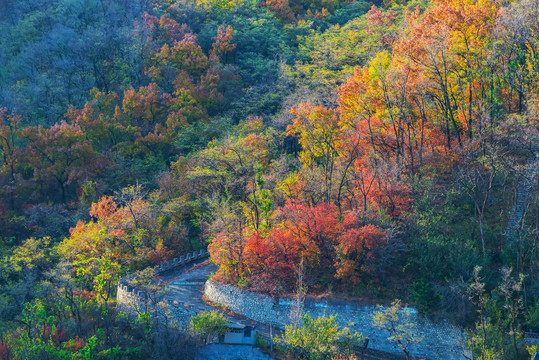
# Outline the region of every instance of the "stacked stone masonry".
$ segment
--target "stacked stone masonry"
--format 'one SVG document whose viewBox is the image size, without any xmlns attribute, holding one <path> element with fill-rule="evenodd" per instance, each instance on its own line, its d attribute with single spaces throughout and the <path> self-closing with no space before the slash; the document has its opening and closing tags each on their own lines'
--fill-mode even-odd
<svg viewBox="0 0 539 360">
<path fill-rule="evenodd" d="M 132 274 L 124 277 L 119 280 L 117 290 L 117 306 L 119 310 L 130 316 L 135 316 L 138 310 L 143 312 L 156 309 L 149 309 L 152 305 L 147 302 L 144 292 L 134 287 L 129 286 L 129 280 L 134 278 L 137 274 Z M 156 274 L 161 274 L 179 267 L 187 265 L 197 260 L 209 257 L 209 253 L 206 249 L 202 249 L 177 258 L 154 267 Z M 192 316 L 196 315 L 192 305 L 181 302 L 176 302 L 173 304 L 169 304 L 170 315 L 175 319 L 184 325 L 187 324 Z"/>
<path fill-rule="evenodd" d="M 516 241 L 518 233 L 521 227 L 523 217 L 528 204 L 529 195 L 537 177 L 539 165 L 539 154 L 532 153 L 529 158 L 526 173 L 520 180 L 518 185 L 514 203 L 510 214 L 511 214 L 506 228 L 505 235 L 509 241 Z"/>
<path fill-rule="evenodd" d="M 227 307 L 234 312 L 256 321 L 281 328 L 291 323 L 290 316 L 294 302 L 286 298 L 275 298 L 243 290 L 232 286 L 219 284 L 207 280 L 205 287 L 205 294 L 208 299 L 214 302 Z M 369 338 L 369 348 L 402 355 L 401 351 L 394 342 L 388 341 L 389 334 L 385 331 L 373 327 L 371 323 L 372 315 L 378 308 L 371 305 L 361 305 L 353 302 L 345 301 L 312 300 L 308 299 L 304 305 L 304 312 L 314 317 L 334 315 L 338 324 L 342 327 L 347 327 Z M 433 359 L 458 360 L 464 359 L 464 334 L 460 329 L 446 321 L 437 321 L 419 316 L 413 307 L 408 309 L 413 315 L 414 322 L 417 335 L 424 339 L 421 343 L 411 347 L 411 355 Z"/>
</svg>

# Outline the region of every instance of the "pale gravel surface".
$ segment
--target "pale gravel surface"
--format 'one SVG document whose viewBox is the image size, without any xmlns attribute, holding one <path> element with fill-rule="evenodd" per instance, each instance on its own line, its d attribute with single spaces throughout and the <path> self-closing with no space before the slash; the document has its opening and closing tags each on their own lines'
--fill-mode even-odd
<svg viewBox="0 0 539 360">
<path fill-rule="evenodd" d="M 168 290 L 164 297 L 170 305 L 175 301 L 182 302 L 185 304 L 191 304 L 196 312 L 218 310 L 222 312 L 222 309 L 214 307 L 206 303 L 203 299 L 205 281 L 210 277 L 211 273 L 217 271 L 217 266 L 207 260 L 203 260 L 188 267 L 176 270 L 160 275 L 158 279 L 168 284 Z M 247 325 L 255 326 L 258 333 L 267 338 L 271 335 L 269 326 L 264 325 L 238 315 L 225 312 L 226 318 L 233 322 L 240 323 Z M 372 350 L 367 350 L 361 360 L 400 360 L 405 358 L 390 354 Z M 272 329 L 273 335 L 281 334 L 279 330 Z"/>
</svg>

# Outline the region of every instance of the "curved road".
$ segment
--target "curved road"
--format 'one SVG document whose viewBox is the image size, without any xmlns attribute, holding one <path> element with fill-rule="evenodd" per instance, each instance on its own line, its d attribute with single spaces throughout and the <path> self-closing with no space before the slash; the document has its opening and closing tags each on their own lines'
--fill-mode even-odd
<svg viewBox="0 0 539 360">
<path fill-rule="evenodd" d="M 222 312 L 222 309 L 211 306 L 203 300 L 204 290 L 204 285 L 212 273 L 217 270 L 217 266 L 208 260 L 203 260 L 188 267 L 168 272 L 159 276 L 158 279 L 168 284 L 168 289 L 164 297 L 170 305 L 175 301 L 181 302 L 192 305 L 195 312 L 218 310 Z M 272 336 L 281 335 L 281 330 L 272 329 L 268 326 L 256 322 L 252 320 L 236 314 L 228 312 L 224 312 L 225 316 L 229 321 L 255 327 L 258 333 L 269 340 L 271 330 Z M 400 360 L 404 358 L 395 355 L 368 349 L 361 359 L 366 360 Z"/>
<path fill-rule="evenodd" d="M 220 308 L 214 307 L 210 305 L 203 300 L 205 282 L 209 279 L 211 273 L 217 271 L 217 266 L 208 260 L 197 263 L 190 267 L 169 272 L 158 277 L 158 279 L 164 282 L 168 285 L 168 289 L 164 297 L 170 305 L 175 301 L 181 302 L 192 305 L 195 312 L 218 310 L 223 312 Z M 225 317 L 231 322 L 240 323 L 245 325 L 256 326 L 257 332 L 266 338 L 270 338 L 270 327 L 230 312 L 224 312 Z M 274 327 L 271 331 L 273 335 L 277 335 Z"/>
</svg>

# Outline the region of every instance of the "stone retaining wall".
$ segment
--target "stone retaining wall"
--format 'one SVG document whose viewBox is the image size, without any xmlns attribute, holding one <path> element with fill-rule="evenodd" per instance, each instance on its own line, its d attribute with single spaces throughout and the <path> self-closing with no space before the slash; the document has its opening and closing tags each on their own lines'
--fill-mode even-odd
<svg viewBox="0 0 539 360">
<path fill-rule="evenodd" d="M 258 322 L 283 328 L 291 323 L 290 316 L 294 301 L 286 298 L 275 298 L 243 290 L 232 286 L 219 284 L 207 280 L 205 287 L 205 294 L 209 300 L 227 307 L 234 312 Z M 304 303 L 304 312 L 314 317 L 335 315 L 337 323 L 342 327 L 347 327 L 369 338 L 369 348 L 401 355 L 403 354 L 396 344 L 387 340 L 389 334 L 385 331 L 377 329 L 371 325 L 371 317 L 377 307 L 370 305 L 364 305 L 348 301 L 308 300 Z M 435 360 L 441 359 L 448 360 L 464 360 L 464 334 L 460 329 L 446 321 L 438 321 L 419 316 L 414 308 L 405 309 L 412 313 L 417 334 L 424 338 L 421 343 L 410 348 L 412 355 L 420 357 L 425 357 Z"/>
<path fill-rule="evenodd" d="M 137 315 L 137 309 L 145 312 L 151 310 L 155 310 L 146 297 L 143 291 L 129 285 L 129 280 L 134 278 L 137 274 L 130 274 L 120 279 L 118 283 L 117 292 L 117 305 L 118 309 L 131 316 Z M 160 274 L 173 269 L 190 264 L 194 261 L 209 257 L 209 253 L 206 249 L 203 249 L 178 257 L 154 267 L 156 274 Z M 173 317 L 182 322 L 189 321 L 190 317 L 196 314 L 191 305 L 180 303 L 182 304 L 169 304 L 169 308 Z"/>
</svg>

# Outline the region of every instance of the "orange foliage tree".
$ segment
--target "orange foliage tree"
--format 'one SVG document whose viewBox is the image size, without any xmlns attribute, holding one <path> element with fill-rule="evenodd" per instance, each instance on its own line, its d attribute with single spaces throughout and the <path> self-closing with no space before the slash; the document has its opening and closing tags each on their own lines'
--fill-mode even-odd
<svg viewBox="0 0 539 360">
<path fill-rule="evenodd" d="M 275 225 L 266 235 L 256 231 L 250 235 L 244 246 L 244 256 L 251 286 L 268 290 L 267 284 L 275 284 L 271 291 L 288 291 L 296 287 L 295 280 L 298 272 L 303 271 L 308 282 L 316 287 L 323 285 L 324 278 L 329 282 L 333 276 L 341 279 L 360 278 L 365 269 L 362 265 L 372 250 L 388 238 L 387 232 L 372 225 L 362 226 L 355 215 L 349 214 L 341 222 L 338 209 L 330 203 L 324 203 L 311 207 L 303 203 L 289 201 L 283 208 L 275 212 Z"/>
<path fill-rule="evenodd" d="M 370 271 L 365 265 L 368 259 L 372 257 L 372 253 L 373 249 L 387 241 L 388 237 L 388 232 L 371 224 L 362 227 L 357 225 L 357 218 L 350 214 L 345 219 L 343 225 L 346 230 L 338 239 L 338 243 L 336 246 L 336 253 L 337 261 L 335 265 L 336 269 L 336 277 L 356 285 L 362 281 L 362 277 Z"/>
</svg>

